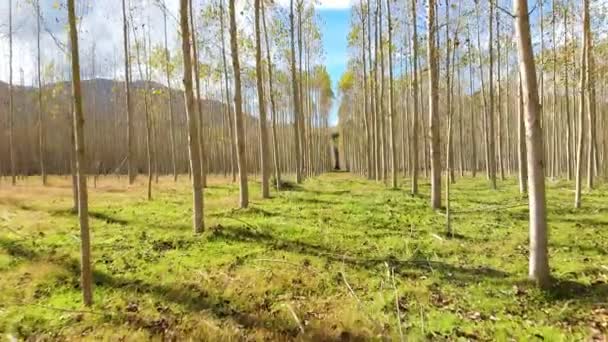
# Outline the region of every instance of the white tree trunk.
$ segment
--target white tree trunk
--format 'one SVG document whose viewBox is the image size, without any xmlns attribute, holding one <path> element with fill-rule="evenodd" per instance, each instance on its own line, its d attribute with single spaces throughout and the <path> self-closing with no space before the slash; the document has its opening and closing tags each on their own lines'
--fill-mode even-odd
<svg viewBox="0 0 608 342">
<path fill-rule="evenodd" d="M 550 279 L 550 274 L 548 262 L 547 241 L 546 203 L 545 196 L 545 180 L 543 154 L 543 140 L 540 122 L 541 114 L 535 64 L 531 39 L 527 0 L 513 0 L 518 51 L 519 67 L 522 78 L 522 84 L 524 107 L 526 119 L 527 159 L 528 169 L 529 203 L 530 246 L 529 277 L 542 287 L 548 286 Z"/>
</svg>

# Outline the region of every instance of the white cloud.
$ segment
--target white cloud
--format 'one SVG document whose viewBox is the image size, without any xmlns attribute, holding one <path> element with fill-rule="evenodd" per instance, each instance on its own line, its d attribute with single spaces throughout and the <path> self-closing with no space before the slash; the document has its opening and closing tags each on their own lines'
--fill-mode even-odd
<svg viewBox="0 0 608 342">
<path fill-rule="evenodd" d="M 83 77 L 88 78 L 91 71 L 93 43 L 95 46 L 96 77 L 122 77 L 122 62 L 124 58 L 122 48 L 123 35 L 122 28 L 121 0 L 78 0 L 77 5 L 77 12 L 83 16 L 80 25 L 79 39 Z M 32 84 L 36 71 L 36 16 L 32 5 L 23 0 L 13 0 L 13 46 L 14 52 L 13 61 L 14 73 L 13 82 L 20 85 L 20 70 L 23 70 L 25 85 Z M 63 68 L 67 68 L 66 59 L 51 35 L 65 47 L 67 35 L 66 29 L 67 17 L 64 0 L 40 0 L 44 21 L 41 37 L 41 45 L 43 64 L 53 60 Z M 130 0 L 137 26 L 145 25 L 151 29 L 152 44 L 161 44 L 163 36 L 163 14 L 153 0 Z M 0 2 L 0 81 L 8 81 L 8 1 L 4 0 Z M 178 33 L 175 20 L 179 4 L 178 0 L 163 0 L 171 13 L 168 20 L 169 43 L 173 49 L 177 46 Z M 132 40 L 134 35 L 129 31 Z M 148 16 L 150 21 L 148 26 L 147 20 Z"/>
<path fill-rule="evenodd" d="M 85 79 L 91 76 L 94 46 L 96 77 L 123 78 L 122 21 L 121 0 L 77 0 L 77 12 L 82 15 L 79 37 L 82 73 Z M 20 84 L 22 72 L 24 85 L 33 85 L 36 74 L 36 19 L 35 12 L 30 2 L 25 0 L 11 0 L 13 4 L 13 46 L 14 54 L 13 58 L 14 84 Z M 66 26 L 67 21 L 66 0 L 40 0 L 44 20 L 41 45 L 43 63 L 48 63 L 52 60 L 61 68 L 67 70 L 66 57 L 51 36 L 65 46 L 67 37 Z M 163 44 L 163 16 L 156 3 L 164 1 L 169 10 L 168 27 L 170 49 L 180 49 L 177 23 L 179 0 L 126 0 L 134 8 L 133 14 L 139 27 L 144 23 L 151 31 L 152 44 Z M 0 81 L 8 81 L 9 68 L 8 57 L 8 0 L 0 0 Z M 253 27 L 248 18 L 249 14 L 241 15 L 251 0 L 236 0 L 238 27 L 250 34 Z M 350 6 L 352 0 L 316 0 L 316 6 L 318 10 L 345 9 Z M 276 0 L 280 6 L 288 7 L 290 0 Z M 208 3 L 208 0 L 195 0 L 198 6 Z M 308 3 L 314 0 L 304 0 Z M 149 16 L 151 22 L 146 22 Z"/>
</svg>

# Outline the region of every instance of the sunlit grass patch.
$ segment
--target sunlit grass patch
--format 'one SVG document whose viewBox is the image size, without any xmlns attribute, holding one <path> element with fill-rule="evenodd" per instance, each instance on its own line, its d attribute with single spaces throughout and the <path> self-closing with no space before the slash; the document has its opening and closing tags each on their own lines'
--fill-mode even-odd
<svg viewBox="0 0 608 342">
<path fill-rule="evenodd" d="M 400 179 L 402 190 L 388 190 L 383 184 L 342 173 L 330 173 L 272 194 L 272 199 L 262 201 L 258 181 L 250 182 L 251 207 L 237 210 L 238 187 L 225 178 L 211 177 L 205 195 L 206 232 L 194 236 L 191 226 L 192 200 L 187 175 L 176 184 L 168 176 L 154 186 L 152 201 L 147 201 L 144 179 L 129 187 L 124 178 L 102 177 L 91 190 L 90 213 L 93 246 L 95 303 L 90 310 L 82 308 L 79 284 L 79 243 L 77 219 L 71 210 L 71 191 L 68 178 L 51 177 L 49 187 L 43 188 L 33 179 L 24 180 L 19 187 L 0 186 L 0 332 L 17 337 L 135 339 L 165 338 L 215 340 L 255 339 L 284 340 L 358 340 L 399 338 L 397 311 L 404 335 L 410 340 L 494 340 L 509 339 L 582 340 L 606 331 L 608 287 L 608 189 L 604 186 L 584 195 L 582 210 L 572 210 L 572 183 L 548 182 L 551 269 L 557 283 L 550 291 L 542 291 L 527 283 L 528 225 L 527 199 L 519 194 L 516 179 L 506 179 L 494 192 L 483 177 L 459 179 L 452 189 L 452 238 L 445 234 L 445 216 L 428 208 L 428 182 L 421 181 L 421 196 L 409 195 L 409 179 Z"/>
</svg>

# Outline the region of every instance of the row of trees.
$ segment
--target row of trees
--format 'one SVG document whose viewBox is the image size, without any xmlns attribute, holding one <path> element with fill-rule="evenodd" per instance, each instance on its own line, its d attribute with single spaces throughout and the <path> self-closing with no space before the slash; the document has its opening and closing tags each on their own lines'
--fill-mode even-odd
<svg viewBox="0 0 608 342">
<path fill-rule="evenodd" d="M 6 145 L 0 146 L 0 169 L 16 186 L 19 177 L 40 173 L 46 186 L 48 173 L 62 174 L 73 173 L 74 208 L 79 214 L 82 242 L 82 286 L 85 305 L 92 303 L 90 242 L 88 220 L 87 177 L 110 173 L 126 173 L 131 185 L 139 173 L 147 173 L 148 199 L 152 199 L 153 184 L 160 174 L 172 174 L 176 182 L 180 172 L 189 171 L 193 195 L 193 231 L 198 234 L 204 230 L 203 196 L 207 173 L 231 174 L 240 184 L 240 208 L 247 208 L 249 201 L 249 173 L 260 173 L 262 198 L 270 197 L 270 178 L 274 175 L 276 189 L 282 188 L 282 173 L 295 173 L 297 183 L 309 176 L 329 170 L 333 166 L 329 114 L 333 95 L 328 73 L 320 63 L 322 57 L 321 38 L 313 4 L 299 0 L 290 4 L 289 10 L 256 0 L 252 14 L 248 8 L 238 17 L 235 0 L 206 2 L 202 6 L 194 0 L 180 0 L 178 16 L 171 13 L 163 1 L 121 1 L 122 49 L 125 57 L 122 69 L 113 64 L 116 76 L 122 72 L 124 82 L 97 78 L 95 43 L 91 43 L 90 70 L 80 67 L 79 24 L 86 19 L 85 4 L 57 3 L 56 11 L 68 13 L 68 39 L 66 43 L 46 30 L 65 53 L 59 60 L 49 60 L 45 66 L 39 50 L 36 87 L 14 86 L 11 75 L 7 86 L 9 103 Z M 149 15 L 142 15 L 152 5 L 163 13 L 164 36 L 161 42 L 153 42 Z M 169 45 L 170 19 L 176 19 L 180 49 L 172 53 Z M 37 0 L 33 5 L 38 17 L 38 46 L 43 32 L 44 15 Z M 255 23 L 255 32 L 248 32 L 241 26 L 252 17 Z M 9 25 L 8 36 L 12 43 L 13 26 Z M 59 76 L 66 60 L 71 65 Z M 81 75 L 88 72 L 89 80 L 81 81 Z M 178 79 L 182 80 L 183 88 L 178 87 Z"/>
<path fill-rule="evenodd" d="M 396 188 L 399 174 L 410 176 L 412 195 L 418 194 L 420 172 L 431 179 L 430 205 L 436 210 L 442 207 L 442 175 L 445 171 L 449 234 L 449 185 L 466 174 L 476 175 L 484 170 L 491 188 L 496 189 L 500 181 L 512 174 L 518 174 L 521 193 L 530 192 L 531 262 L 530 276 L 542 283 L 547 283 L 548 275 L 544 188 L 545 173 L 553 179 L 560 177 L 575 181 L 575 207 L 581 207 L 582 179 L 586 178 L 587 189 L 593 189 L 595 177 L 608 175 L 605 159 L 608 154 L 608 121 L 605 115 L 608 105 L 596 97 L 596 92 L 604 93 L 606 75 L 606 65 L 596 55 L 605 56 L 607 41 L 598 41 L 593 32 L 602 30 L 603 17 L 590 18 L 590 1 L 540 0 L 530 9 L 527 1 L 514 0 L 512 10 L 508 1 L 404 1 L 360 0 L 352 9 L 349 68 L 340 81 L 340 127 L 346 165 L 353 171 Z M 531 37 L 539 43 L 533 47 Z"/>
<path fill-rule="evenodd" d="M 94 41 L 80 52 L 90 56 L 81 68 L 87 81 L 83 82 L 84 104 L 89 119 L 96 122 L 87 126 L 88 136 L 93 140 L 89 147 L 88 174 L 115 171 L 131 173 L 130 182 L 135 174 L 145 172 L 150 158 L 154 173 L 173 173 L 174 177 L 188 169 L 187 142 L 185 108 L 180 88 L 182 68 L 181 52 L 170 53 L 170 34 L 174 16 L 161 1 L 133 1 L 125 3 L 119 22 L 123 23 L 123 41 L 119 42 L 129 56 L 123 68 L 118 66 L 120 57 L 108 62 L 98 57 Z M 8 89 L 13 96 L 0 91 L 0 98 L 13 104 L 5 122 L 0 135 L 7 144 L 0 146 L 0 174 L 14 176 L 24 175 L 69 172 L 69 134 L 65 125 L 66 102 L 70 86 L 61 80 L 69 79 L 65 55 L 49 56 L 48 51 L 38 56 L 39 65 L 38 82 L 33 82 L 36 88 L 0 84 L 0 90 Z M 264 98 L 272 127 L 266 140 L 276 141 L 276 149 L 268 149 L 268 166 L 274 171 L 295 172 L 293 129 L 290 71 L 289 42 L 290 22 L 285 8 L 259 6 L 263 11 L 260 44 L 255 44 L 254 34 L 241 28 L 238 33 L 238 46 L 243 58 L 242 75 L 244 141 L 259 141 L 261 134 L 259 102 L 254 95 L 257 91 L 257 74 L 263 75 Z M 195 1 L 191 15 L 198 63 L 193 64 L 199 76 L 196 89 L 201 136 L 208 136 L 208 152 L 201 158 L 203 170 L 207 173 L 236 173 L 237 167 L 235 136 L 234 106 L 228 106 L 234 93 L 231 52 L 227 44 L 228 34 L 227 5 L 217 1 L 199 6 Z M 317 20 L 311 5 L 299 2 L 294 5 L 296 44 L 303 51 L 296 53 L 302 108 L 300 144 L 302 148 L 302 172 L 312 174 L 330 166 L 327 140 L 331 100 L 333 96 L 327 72 L 319 62 L 322 56 Z M 252 172 L 261 172 L 261 144 L 245 144 L 248 169 Z M 154 41 L 149 16 L 157 12 L 164 15 L 165 31 L 164 39 Z M 50 34 L 44 24 L 59 13 L 39 13 L 41 25 L 37 31 L 42 40 Z M 96 78 L 100 74 L 107 74 L 103 69 L 113 69 L 115 80 L 122 74 L 127 82 L 113 82 Z M 256 72 L 255 45 L 261 48 L 261 72 Z M 252 13 L 246 10 L 240 19 L 245 22 L 251 19 Z M 53 36 L 64 50 L 66 44 L 57 36 Z M 21 8 L 32 5 L 21 3 Z M 32 8 L 40 9 L 35 2 Z"/>
</svg>

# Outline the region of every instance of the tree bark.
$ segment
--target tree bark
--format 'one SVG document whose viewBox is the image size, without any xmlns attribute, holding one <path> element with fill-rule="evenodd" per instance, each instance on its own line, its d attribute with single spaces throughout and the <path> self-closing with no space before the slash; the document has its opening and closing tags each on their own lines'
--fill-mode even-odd
<svg viewBox="0 0 608 342">
<path fill-rule="evenodd" d="M 587 79 L 588 74 L 586 69 L 587 67 L 586 53 L 587 49 L 587 40 L 583 35 L 583 41 L 581 53 L 580 86 L 579 84 L 579 98 L 578 138 L 576 165 L 575 196 L 574 208 L 581 208 L 582 169 L 584 148 L 584 133 L 585 120 L 584 115 L 586 96 Z M 588 0 L 583 0 L 583 33 L 589 22 L 588 4 Z"/>
<path fill-rule="evenodd" d="M 125 62 L 125 90 L 126 98 L 125 96 L 126 103 L 127 129 L 127 164 L 129 184 L 133 184 L 136 176 L 136 166 L 134 145 L 135 139 L 131 104 L 130 81 L 130 65 L 128 25 L 125 0 L 122 0 L 123 28 L 123 46 Z"/>
<path fill-rule="evenodd" d="M 586 43 L 586 61 L 587 75 L 586 79 L 588 96 L 587 97 L 587 111 L 589 127 L 588 134 L 588 146 L 589 144 L 587 159 L 587 189 L 593 189 L 594 173 L 597 168 L 594 164 L 597 160 L 596 149 L 597 151 L 596 136 L 596 124 L 595 119 L 596 115 L 595 88 L 595 77 L 593 47 L 593 40 L 590 26 L 589 9 L 589 0 L 584 0 L 584 9 L 586 18 L 583 30 Z"/>
<path fill-rule="evenodd" d="M 207 186 L 206 167 L 207 167 L 206 163 L 205 144 L 203 136 L 204 128 L 204 119 L 202 109 L 202 103 L 201 98 L 199 65 L 196 34 L 196 28 L 194 20 L 194 12 L 192 0 L 189 0 L 189 8 L 191 32 L 193 62 L 193 66 L 196 94 L 196 99 L 195 104 L 198 115 L 198 145 L 199 143 L 201 181 L 203 188 Z"/>
<path fill-rule="evenodd" d="M 13 91 L 13 36 L 12 13 L 12 4 L 13 0 L 9 0 L 9 84 L 8 88 L 9 96 L 9 153 L 10 162 L 11 182 L 14 187 L 16 184 L 16 174 L 14 142 L 14 114 Z"/>
<path fill-rule="evenodd" d="M 428 46 L 427 50 L 430 75 L 429 80 L 429 131 L 431 147 L 430 146 L 431 162 L 431 207 L 434 209 L 439 209 L 441 205 L 441 166 L 439 117 L 438 108 L 438 66 L 436 46 L 436 40 L 437 28 L 435 22 L 435 0 L 429 0 L 427 12 L 427 26 L 428 38 L 427 40 Z"/>
<path fill-rule="evenodd" d="M 175 130 L 173 104 L 173 97 L 171 85 L 170 68 L 170 53 L 168 47 L 167 20 L 167 15 L 166 11 L 165 0 L 163 0 L 163 12 L 164 34 L 165 62 L 165 71 L 168 90 L 168 98 L 170 131 L 171 157 L 172 166 L 174 182 L 178 181 L 178 175 L 176 157 Z"/>
<path fill-rule="evenodd" d="M 542 287 L 546 287 L 550 281 L 550 274 L 548 261 L 547 240 L 546 204 L 545 197 L 545 179 L 543 155 L 543 141 L 540 123 L 540 106 L 534 59 L 530 30 L 527 0 L 513 0 L 519 61 L 519 69 L 522 76 L 523 97 L 526 120 L 527 160 L 528 170 L 530 227 L 530 248 L 529 278 Z"/>
<path fill-rule="evenodd" d="M 201 178 L 200 161 L 200 154 L 198 140 L 198 131 L 194 101 L 192 74 L 192 62 L 190 32 L 188 20 L 189 19 L 188 0 L 180 0 L 180 23 L 182 44 L 183 72 L 183 80 L 185 91 L 185 100 L 186 114 L 188 129 L 188 141 L 190 165 L 191 177 L 193 192 L 193 228 L 195 234 L 201 233 L 204 228 L 203 205 L 203 190 Z"/>
<path fill-rule="evenodd" d="M 76 165 L 76 169 L 78 181 L 78 211 L 80 228 L 81 252 L 81 286 L 83 293 L 83 301 L 85 306 L 91 306 L 93 301 L 92 284 L 92 270 L 91 265 L 89 225 L 88 214 L 88 200 L 87 183 L 85 171 L 86 166 L 84 124 L 84 119 L 80 78 L 80 69 L 77 30 L 74 0 L 68 0 L 68 13 L 70 37 L 71 53 L 72 87 L 74 108 L 73 115 L 73 120 L 75 135 Z"/>
<path fill-rule="evenodd" d="M 518 118 L 518 155 L 519 177 L 519 185 L 520 193 L 524 195 L 527 191 L 527 163 L 526 158 L 527 153 L 525 135 L 525 125 L 524 110 L 522 82 L 521 73 L 518 72 Z"/>
<path fill-rule="evenodd" d="M 277 190 L 280 190 L 281 186 L 281 172 L 280 167 L 278 146 L 277 127 L 277 116 L 273 85 L 272 60 L 270 50 L 270 46 L 266 24 L 266 19 L 264 1 L 261 1 L 261 10 L 263 29 L 264 33 L 266 50 L 268 71 L 269 94 L 271 107 L 272 123 L 273 152 L 276 186 Z"/>
<path fill-rule="evenodd" d="M 262 185 L 262 198 L 270 198 L 269 183 L 269 172 L 268 135 L 267 128 L 266 105 L 264 93 L 264 88 L 262 62 L 262 54 L 260 26 L 260 2 L 264 0 L 254 0 L 255 20 L 256 59 L 256 76 L 258 97 L 259 115 L 260 139 L 260 158 Z"/>
<path fill-rule="evenodd" d="M 232 112 L 232 106 L 230 98 L 230 94 L 229 79 L 225 45 L 224 14 L 225 12 L 223 0 L 220 0 L 220 38 L 222 42 L 221 45 L 224 76 L 224 80 L 226 92 L 227 103 L 226 103 L 228 115 L 230 142 L 230 152 L 231 170 L 232 182 L 236 182 L 236 154 L 237 156 L 236 140 L 234 136 L 234 118 Z"/>
<path fill-rule="evenodd" d="M 301 157 L 300 134 L 300 98 L 298 88 L 298 84 L 296 67 L 295 34 L 294 5 L 294 0 L 290 0 L 290 12 L 289 17 L 290 23 L 291 71 L 292 98 L 294 113 L 294 136 L 296 176 L 296 183 L 302 183 L 302 164 Z"/>
<path fill-rule="evenodd" d="M 412 42 L 413 64 L 413 80 L 412 84 L 413 100 L 413 108 L 412 123 L 413 127 L 412 134 L 412 170 L 411 191 L 412 195 L 417 195 L 418 193 L 419 158 L 418 135 L 419 125 L 418 121 L 419 113 L 418 102 L 419 102 L 418 57 L 418 47 L 417 24 L 417 17 L 416 4 L 417 0 L 411 0 L 411 16 L 413 32 Z"/>
<path fill-rule="evenodd" d="M 43 108 L 42 91 L 43 89 L 41 73 L 41 36 L 40 38 L 41 30 L 41 23 L 40 0 L 36 0 L 37 26 L 37 75 L 38 91 L 37 95 L 38 105 L 38 141 L 39 159 L 41 176 L 43 185 L 47 186 L 47 177 L 45 163 L 45 143 L 43 113 L 44 109 Z"/>
<path fill-rule="evenodd" d="M 396 131 L 395 116 L 396 110 L 394 100 L 393 73 L 392 43 L 392 24 L 390 0 L 386 0 L 387 10 L 388 38 L 388 49 L 389 83 L 389 118 L 390 140 L 391 174 L 391 184 L 392 188 L 397 188 L 397 155 L 395 140 Z"/>
<path fill-rule="evenodd" d="M 238 41 L 235 14 L 235 0 L 229 0 L 230 39 L 231 45 L 233 70 L 234 72 L 234 83 L 235 121 L 235 125 L 237 152 L 237 161 L 239 172 L 240 198 L 239 199 L 240 208 L 247 208 L 249 202 L 247 172 L 247 166 L 245 152 L 245 139 L 242 107 L 241 84 L 241 79 L 238 49 Z"/>
</svg>

